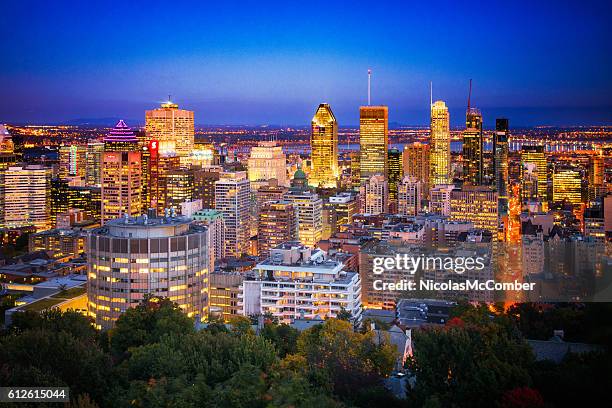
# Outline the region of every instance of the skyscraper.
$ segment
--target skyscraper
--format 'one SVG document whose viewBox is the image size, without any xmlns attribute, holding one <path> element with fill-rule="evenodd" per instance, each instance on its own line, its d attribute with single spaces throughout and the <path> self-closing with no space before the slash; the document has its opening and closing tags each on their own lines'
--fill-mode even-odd
<svg viewBox="0 0 612 408">
<path fill-rule="evenodd" d="M 252 189 L 257 190 L 259 186 L 267 184 L 269 180 L 276 179 L 281 186 L 288 186 L 289 184 L 287 173 L 286 157 L 281 146 L 277 146 L 275 142 L 260 142 L 258 146 L 254 146 L 251 150 L 247 165 L 248 165 L 248 175 Z"/>
<path fill-rule="evenodd" d="M 86 151 L 86 185 L 90 187 L 101 187 L 102 161 L 104 150 L 104 143 L 98 142 L 91 142 L 87 144 Z"/>
<path fill-rule="evenodd" d="M 388 150 L 388 170 L 387 177 L 389 192 L 389 205 L 391 212 L 395 212 L 397 209 L 398 185 L 402 178 L 403 173 L 402 158 L 402 152 L 396 148 L 392 148 Z"/>
<path fill-rule="evenodd" d="M 465 183 L 473 185 L 479 185 L 483 184 L 483 142 L 482 113 L 477 109 L 469 106 L 466 115 L 466 128 L 463 134 L 463 179 Z"/>
<path fill-rule="evenodd" d="M 295 241 L 297 237 L 297 221 L 295 208 L 290 201 L 278 200 L 280 201 L 269 201 L 264 203 L 260 209 L 258 216 L 258 253 L 260 257 L 268 258 L 270 250 L 285 242 L 291 241 Z"/>
<path fill-rule="evenodd" d="M 8 168 L 16 164 L 17 158 L 14 152 L 14 144 L 11 136 L 5 126 L 0 124 L 0 227 L 4 226 L 5 200 L 5 173 Z"/>
<path fill-rule="evenodd" d="M 498 118 L 496 121 L 496 128 L 493 139 L 494 171 L 495 183 L 499 201 L 499 211 L 500 215 L 506 215 L 508 211 L 508 189 L 509 175 L 508 171 L 509 137 L 509 132 L 508 119 L 502 118 Z"/>
<path fill-rule="evenodd" d="M 145 116 L 146 122 L 145 127 L 147 142 L 156 140 L 159 144 L 159 151 L 161 155 L 168 152 L 175 152 L 178 156 L 185 157 L 190 155 L 194 146 L 194 112 L 177 108 L 179 106 L 169 101 L 162 104 L 160 108 L 146 111 Z"/>
<path fill-rule="evenodd" d="M 429 162 L 430 150 L 430 146 L 419 142 L 415 142 L 404 146 L 403 157 L 403 172 L 404 176 L 410 176 L 414 177 L 421 182 L 422 188 L 422 193 L 424 198 L 428 197 L 429 185 L 429 176 L 430 166 Z"/>
<path fill-rule="evenodd" d="M 250 184 L 245 171 L 240 172 L 225 172 L 220 174 L 220 179 L 215 182 L 215 209 L 222 213 L 225 225 L 225 238 L 226 242 L 225 246 L 226 254 L 238 257 L 248 252 L 250 235 L 249 231 L 250 217 Z"/>
<path fill-rule="evenodd" d="M 362 183 L 360 191 L 361 201 L 361 211 L 362 213 L 375 215 L 388 212 L 389 205 L 388 198 L 389 197 L 388 184 L 383 175 L 373 175 L 367 182 Z"/>
<path fill-rule="evenodd" d="M 430 143 L 430 186 L 441 184 L 448 184 L 452 181 L 450 174 L 450 159 L 451 155 L 450 148 L 450 139 L 449 114 L 448 109 L 443 101 L 437 101 L 431 105 Z"/>
<path fill-rule="evenodd" d="M 5 211 L 4 216 L 4 226 L 11 228 L 30 226 L 35 226 L 38 231 L 45 230 L 51 227 L 50 212 L 51 169 L 38 165 L 23 166 L 13 166 L 8 168 L 4 174 L 4 190 L 5 198 L 4 207 Z"/>
<path fill-rule="evenodd" d="M 86 178 L 86 170 L 87 164 L 86 157 L 87 149 L 85 145 L 67 145 L 59 147 L 59 177 L 63 179 L 70 179 L 73 185 L 83 185 Z"/>
<path fill-rule="evenodd" d="M 182 214 L 181 209 L 181 204 L 187 201 L 190 201 L 194 199 L 194 173 L 192 169 L 175 169 L 169 171 L 166 177 L 166 190 L 167 190 L 165 207 L 167 208 L 174 209 L 177 213 Z"/>
<path fill-rule="evenodd" d="M 560 203 L 565 201 L 571 204 L 576 205 L 582 203 L 582 182 L 583 176 L 582 172 L 577 169 L 567 166 L 558 166 L 553 173 L 553 202 Z"/>
<path fill-rule="evenodd" d="M 523 145 L 521 151 L 521 168 L 522 170 L 521 179 L 523 183 L 523 190 L 527 189 L 526 188 L 525 184 L 530 178 L 525 175 L 525 172 L 530 168 L 533 175 L 533 170 L 535 170 L 535 175 L 537 178 L 537 184 L 535 188 L 537 195 L 535 198 L 539 199 L 542 203 L 546 203 L 548 200 L 548 185 L 547 162 L 544 150 L 544 146 L 529 146 Z M 524 190 L 523 195 L 525 194 Z"/>
<path fill-rule="evenodd" d="M 378 174 L 386 177 L 388 170 L 387 149 L 388 151 L 388 110 L 387 106 L 360 106 L 360 178 L 362 183 L 368 181 L 371 176 Z"/>
<path fill-rule="evenodd" d="M 310 141 L 311 149 L 312 171 L 309 180 L 311 186 L 318 187 L 336 187 L 339 175 L 338 158 L 338 124 L 329 104 L 323 103 L 319 105 L 311 123 L 311 137 Z"/>
<path fill-rule="evenodd" d="M 139 215 L 141 211 L 141 191 L 142 185 L 141 174 L 142 170 L 141 163 L 141 153 L 136 136 L 121 119 L 115 127 L 104 139 L 105 145 L 102 166 L 102 203 L 101 220 L 103 224 L 110 220 L 124 215 L 133 216 Z"/>
<path fill-rule="evenodd" d="M 475 228 L 487 230 L 491 232 L 494 240 L 497 240 L 498 222 L 498 197 L 497 193 L 486 186 L 464 186 L 461 190 L 452 190 L 450 199 L 451 211 L 451 220 L 460 221 L 469 221 L 473 223 Z"/>
<path fill-rule="evenodd" d="M 398 187 L 398 214 L 414 216 L 418 214 L 421 210 L 422 190 L 422 182 L 413 176 L 405 176 L 400 183 Z"/>
</svg>

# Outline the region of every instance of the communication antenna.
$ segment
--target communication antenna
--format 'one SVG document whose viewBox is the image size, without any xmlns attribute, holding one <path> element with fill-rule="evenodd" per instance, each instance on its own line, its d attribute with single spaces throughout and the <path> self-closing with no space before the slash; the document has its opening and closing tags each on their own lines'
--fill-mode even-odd
<svg viewBox="0 0 612 408">
<path fill-rule="evenodd" d="M 171 96 L 171 94 L 168 94 L 168 102 L 171 102 L 172 101 Z"/>
<path fill-rule="evenodd" d="M 371 73 L 372 73 L 371 69 L 368 69 L 368 106 L 370 106 L 371 102 Z"/>
<path fill-rule="evenodd" d="M 430 108 L 433 104 L 433 85 L 431 80 L 430 83 Z"/>
<path fill-rule="evenodd" d="M 471 99 L 472 83 L 472 79 L 470 79 L 469 82 L 469 93 L 468 95 L 467 110 L 469 114 L 471 103 L 470 105 Z"/>
</svg>

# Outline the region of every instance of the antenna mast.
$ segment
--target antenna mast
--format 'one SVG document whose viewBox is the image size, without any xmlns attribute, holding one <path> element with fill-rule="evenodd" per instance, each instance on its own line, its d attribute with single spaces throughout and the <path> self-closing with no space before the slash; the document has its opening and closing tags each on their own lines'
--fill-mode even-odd
<svg viewBox="0 0 612 408">
<path fill-rule="evenodd" d="M 468 97 L 467 110 L 469 114 L 470 108 L 472 86 L 472 79 L 470 79 L 469 82 L 469 92 Z"/>
<path fill-rule="evenodd" d="M 368 106 L 370 106 L 371 102 L 371 69 L 368 69 Z"/>
<path fill-rule="evenodd" d="M 430 83 L 430 108 L 433 104 L 433 85 L 431 80 Z"/>
</svg>

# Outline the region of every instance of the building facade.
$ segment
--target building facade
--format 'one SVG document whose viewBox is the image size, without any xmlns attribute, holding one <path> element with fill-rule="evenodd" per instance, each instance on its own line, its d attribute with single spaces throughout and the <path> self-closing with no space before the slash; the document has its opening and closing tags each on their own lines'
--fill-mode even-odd
<svg viewBox="0 0 612 408">
<path fill-rule="evenodd" d="M 338 124 L 329 104 L 324 103 L 320 104 L 311 122 L 311 140 L 310 138 L 312 167 L 311 176 L 309 179 L 310 185 L 314 187 L 321 187 L 332 188 L 337 186 L 339 176 L 338 155 Z"/>
<path fill-rule="evenodd" d="M 386 176 L 388 172 L 388 162 L 387 158 L 388 142 L 388 108 L 385 106 L 361 106 L 360 111 L 360 179 L 362 183 L 366 181 L 372 176 L 377 174 Z"/>
</svg>

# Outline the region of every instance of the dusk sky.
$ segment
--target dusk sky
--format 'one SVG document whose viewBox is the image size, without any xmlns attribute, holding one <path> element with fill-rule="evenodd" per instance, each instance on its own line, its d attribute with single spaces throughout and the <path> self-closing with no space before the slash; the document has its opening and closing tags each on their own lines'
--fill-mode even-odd
<svg viewBox="0 0 612 408">
<path fill-rule="evenodd" d="M 358 106 L 367 102 L 367 69 L 372 68 L 372 103 L 389 105 L 389 122 L 425 126 L 429 120 L 429 80 L 434 83 L 434 99 L 444 99 L 450 107 L 452 125 L 463 123 L 470 77 L 474 80 L 472 103 L 483 110 L 485 126 L 491 127 L 496 116 L 507 116 L 513 125 L 553 125 L 612 124 L 612 35 L 610 2 L 522 1 L 502 2 L 408 1 L 331 2 L 285 0 L 281 2 L 124 2 L 4 1 L 0 18 L 2 67 L 0 71 L 0 123 L 54 123 L 84 118 L 124 118 L 129 121 L 144 123 L 144 110 L 154 108 L 170 94 L 179 107 L 195 111 L 196 124 L 254 124 L 308 125 L 319 102 L 330 102 L 341 126 L 358 124 Z"/>
</svg>

